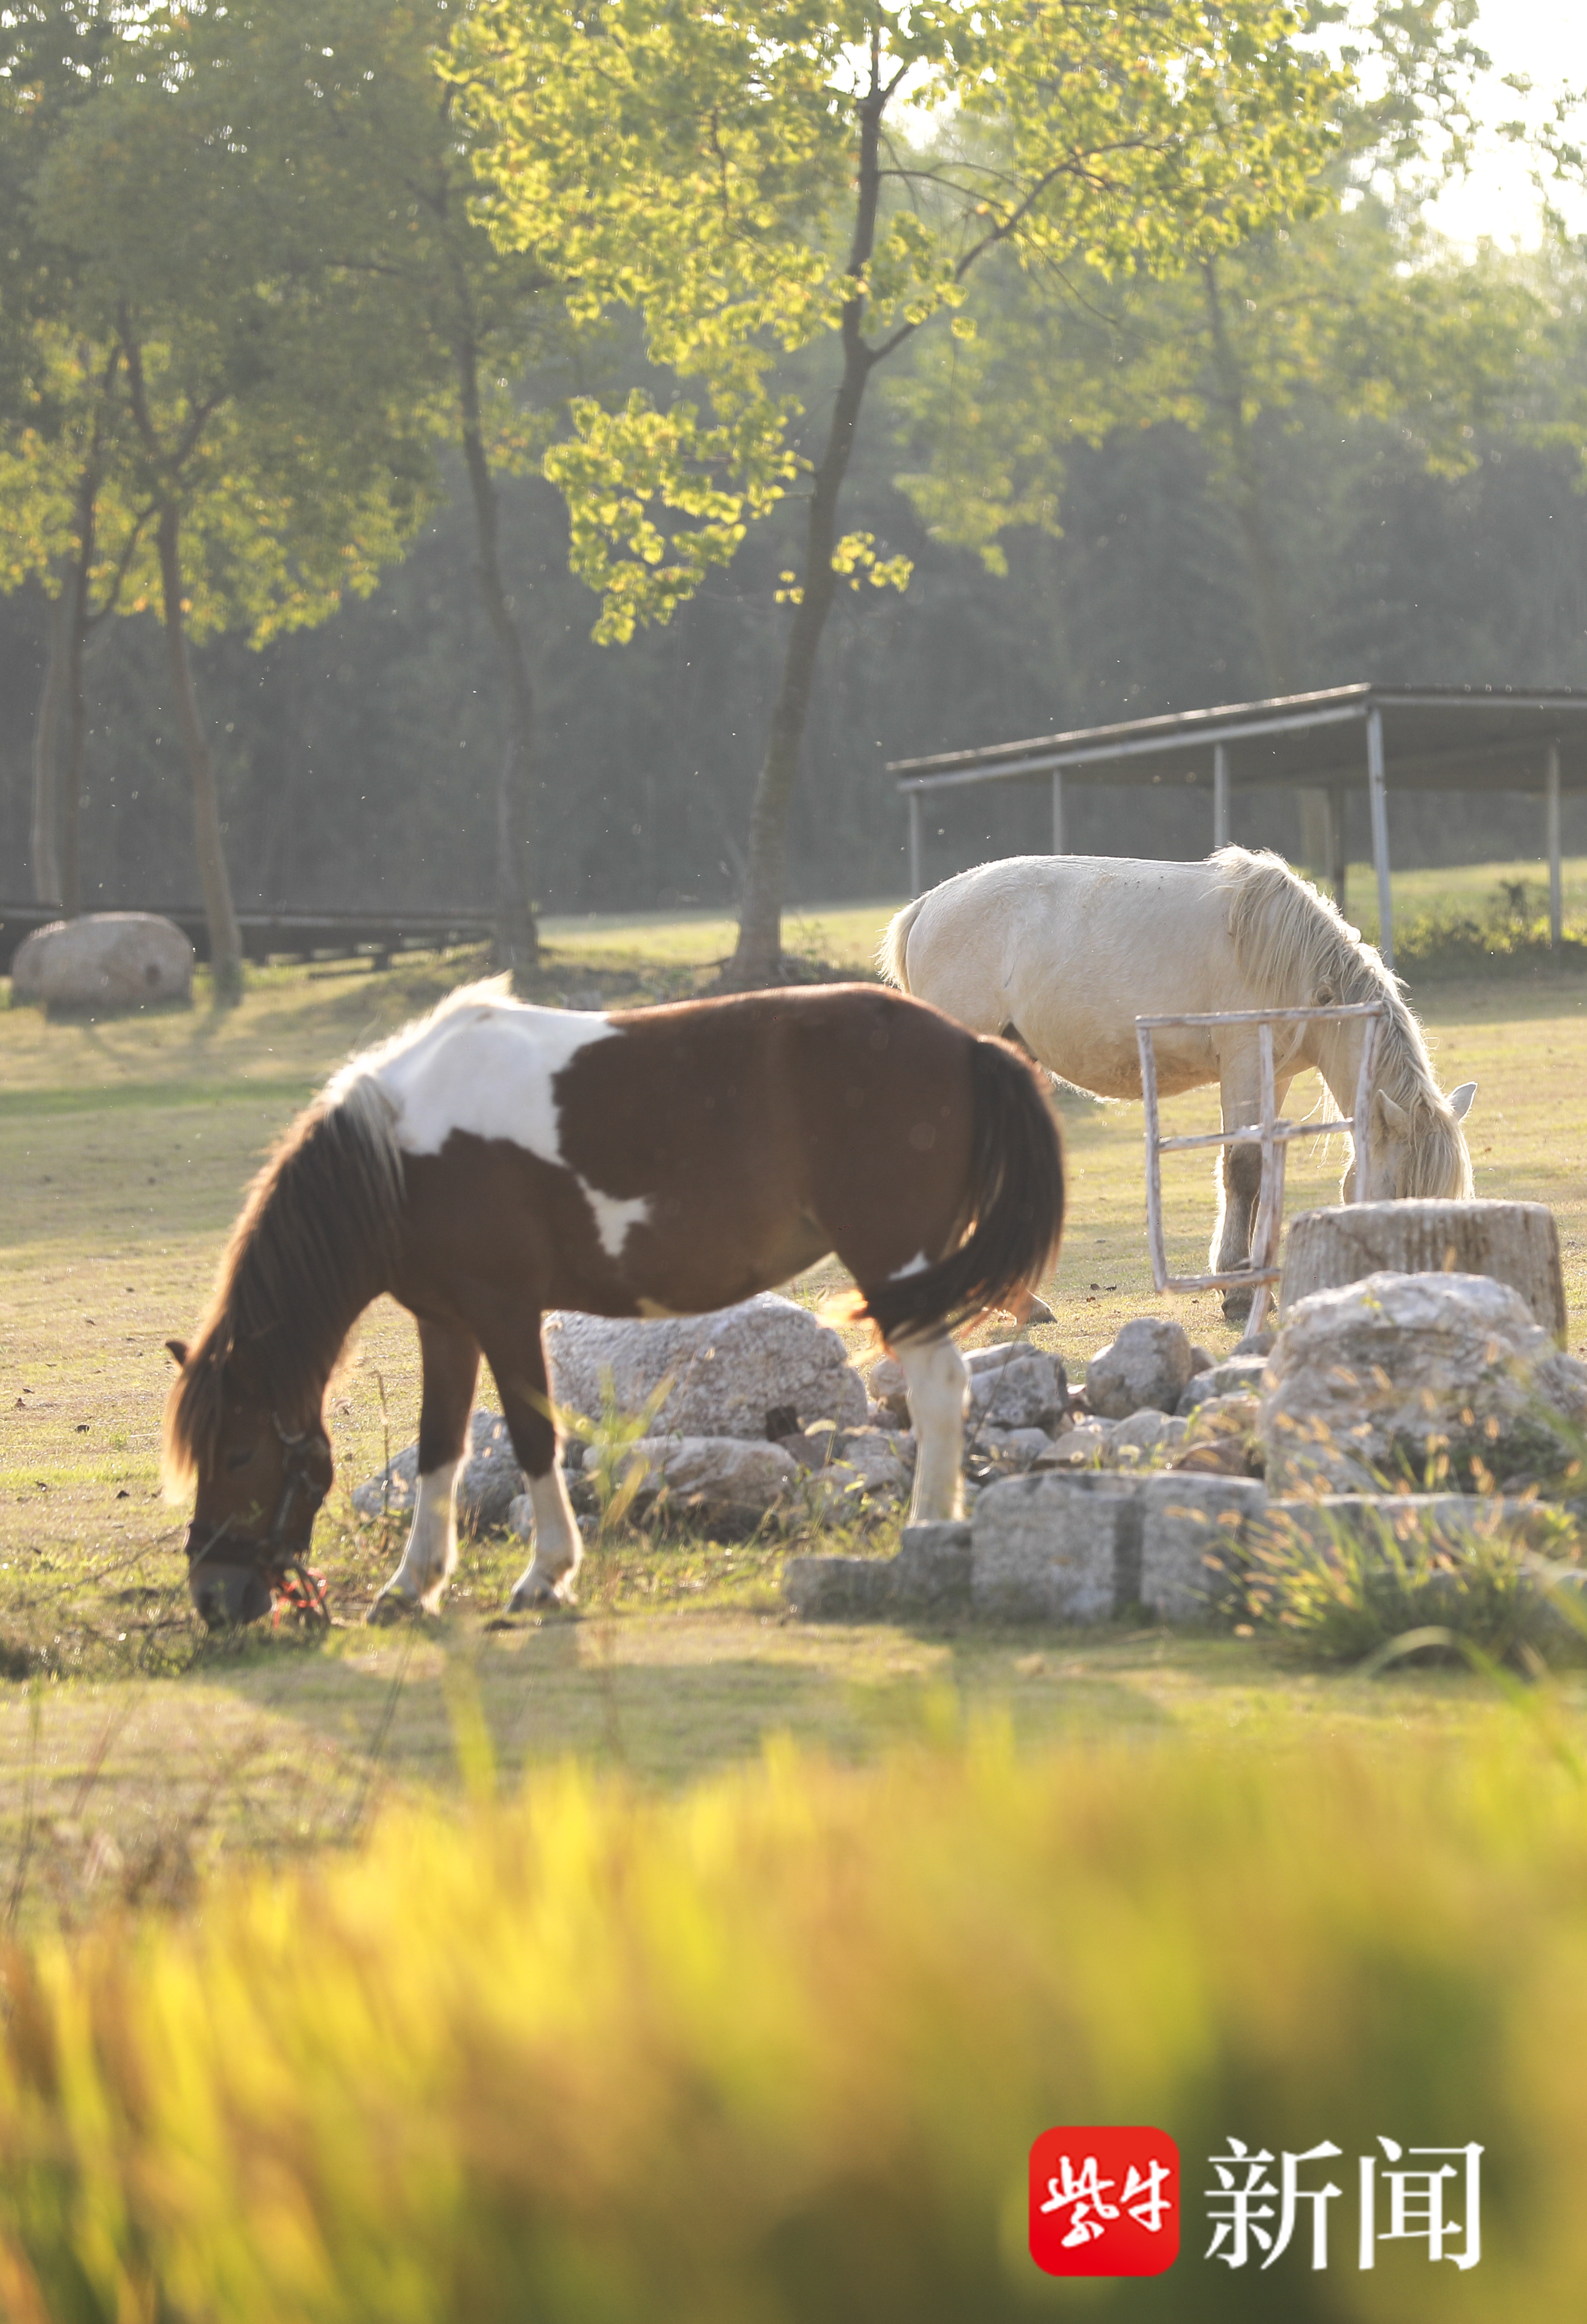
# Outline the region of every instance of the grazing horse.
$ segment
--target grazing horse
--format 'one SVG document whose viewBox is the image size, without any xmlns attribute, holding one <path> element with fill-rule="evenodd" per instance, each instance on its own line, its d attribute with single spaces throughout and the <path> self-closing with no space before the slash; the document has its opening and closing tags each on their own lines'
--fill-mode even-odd
<svg viewBox="0 0 1587 2324">
<path fill-rule="evenodd" d="M 1377 952 L 1276 854 L 1228 846 L 1198 863 L 1062 855 L 999 861 L 951 878 L 899 912 L 883 936 L 878 964 L 894 985 L 942 1009 L 972 1029 L 1016 1037 L 1048 1071 L 1085 1092 L 1117 1099 L 1142 1094 L 1135 1017 L 1382 1001 L 1389 1013 L 1379 1028 L 1365 1150 L 1367 1199 L 1469 1196 L 1472 1167 L 1461 1124 L 1476 1089 L 1471 1082 L 1443 1097 L 1434 1077 L 1420 1028 Z M 1167 1028 L 1156 1034 L 1158 1086 L 1165 1096 L 1218 1082 L 1225 1130 L 1256 1123 L 1261 1105 L 1256 1026 Z M 1278 1103 L 1297 1071 L 1315 1066 L 1345 1117 L 1354 1110 L 1364 1019 L 1275 1026 Z M 1245 1141 L 1221 1151 L 1211 1271 L 1231 1272 L 1247 1265 L 1260 1179 L 1260 1147 Z M 1341 1192 L 1351 1200 L 1362 1155 L 1358 1134 Z M 1247 1314 L 1251 1294 L 1236 1288 L 1224 1294 L 1225 1315 Z"/>
<path fill-rule="evenodd" d="M 333 1471 L 322 1403 L 333 1366 L 359 1313 L 387 1291 L 416 1315 L 423 1365 L 417 1500 L 405 1553 L 373 1612 L 438 1606 L 457 1556 L 455 1496 L 482 1353 L 489 1362 L 534 1510 L 534 1557 L 511 1596 L 513 1611 L 568 1599 L 581 1543 L 558 1470 L 540 1319 L 552 1307 L 623 1317 L 709 1312 L 774 1286 L 835 1251 L 904 1370 L 918 1437 L 913 1518 L 958 1515 L 967 1372 L 948 1329 L 1038 1278 L 1056 1250 L 1064 1209 L 1059 1137 L 1038 1077 L 1012 1047 L 969 1035 L 934 1009 L 874 987 L 828 986 L 597 1016 L 520 1005 L 501 981 L 460 989 L 427 1018 L 347 1064 L 291 1127 L 250 1190 L 195 1343 L 168 1342 L 180 1369 L 166 1410 L 167 1489 L 198 1488 L 187 1546 L 192 1597 L 211 1624 L 255 1618 L 300 1565 Z"/>
</svg>

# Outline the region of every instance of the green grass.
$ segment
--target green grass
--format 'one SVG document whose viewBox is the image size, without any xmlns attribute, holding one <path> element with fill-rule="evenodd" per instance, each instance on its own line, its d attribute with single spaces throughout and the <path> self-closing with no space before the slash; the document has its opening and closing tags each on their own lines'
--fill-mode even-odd
<svg viewBox="0 0 1587 2324">
<path fill-rule="evenodd" d="M 157 1496 L 158 1425 L 170 1371 L 162 1340 L 191 1330 L 246 1179 L 298 1105 L 347 1050 L 387 1030 L 480 965 L 464 954 L 375 972 L 273 969 L 254 976 L 239 1008 L 52 1023 L 32 1010 L 0 1010 L 0 1667 L 49 1671 L 34 1775 L 36 1873 L 113 1708 L 134 1698 L 137 1719 L 111 1736 L 83 1814 L 115 1837 L 161 1766 L 160 1831 L 180 1830 L 248 1737 L 260 1753 L 236 1815 L 210 1813 L 192 1848 L 314 1846 L 364 1785 L 375 1737 L 383 1776 L 402 1788 L 453 1780 L 435 1655 L 477 1655 L 487 1713 L 508 1766 L 586 1748 L 668 1785 L 743 1755 L 780 1726 L 864 1757 L 925 1683 L 948 1683 L 969 1702 L 1011 1705 L 1029 1738 L 1114 1724 L 1194 1730 L 1293 1683 L 1257 1642 L 942 1637 L 889 1628 L 801 1629 L 780 1610 L 780 1544 L 627 1546 L 588 1582 L 595 1619 L 525 1633 L 488 1632 L 523 1556 L 518 1544 L 471 1544 L 439 1639 L 412 1649 L 355 1627 L 397 1554 L 391 1529 L 353 1524 L 346 1492 L 415 1433 L 419 1371 L 411 1320 L 387 1300 L 371 1309 L 328 1405 L 340 1473 L 315 1545 L 346 1627 L 309 1650 L 284 1637 L 222 1654 L 195 1637 L 187 1614 L 180 1547 L 183 1517 Z M 1443 1080 L 1479 1079 L 1472 1130 L 1481 1192 L 1549 1200 L 1560 1217 L 1574 1341 L 1587 1339 L 1587 1198 L 1577 1167 L 1587 1115 L 1587 1018 L 1574 981 L 1547 976 L 1429 987 L 1423 1000 Z M 1172 1312 L 1216 1353 L 1232 1344 L 1214 1303 L 1154 1295 L 1142 1238 L 1140 1106 L 1065 1102 L 1071 1203 L 1065 1248 L 1047 1293 L 1059 1321 L 1035 1334 L 1076 1369 L 1133 1313 Z M 554 937 L 542 982 L 551 998 L 598 975 L 611 999 L 656 1000 L 704 972 L 703 945 L 657 960 L 654 923 Z M 1402 1715 L 1481 1720 L 1481 1690 L 1450 1674 L 1407 1715 L 1401 1683 L 1358 1692 L 1337 1716 L 1393 1731 Z M 24 1702 L 0 1686 L 0 1877 L 22 1831 L 27 1791 Z M 1210 1167 L 1169 1164 L 1167 1202 L 1172 1247 L 1194 1263 L 1211 1226 Z M 1332 1200 L 1342 1156 L 1295 1150 L 1289 1208 Z M 862 961 L 889 908 L 819 918 Z M 1173 1129 L 1211 1126 L 1216 1100 L 1207 1092 L 1165 1109 Z M 76 1840 L 61 1845 L 59 1895 L 81 1901 Z M 818 1268 L 791 1287 L 813 1305 L 838 1286 L 834 1270 Z M 307 1807 L 279 1771 L 303 1750 Z M 51 1885 L 29 1876 L 24 1910 L 49 1905 Z M 1316 1096 L 1297 1084 L 1292 1114 Z"/>
<path fill-rule="evenodd" d="M 208 1642 L 186 1609 L 180 1512 L 157 1498 L 164 1336 L 190 1329 L 248 1174 L 329 1067 L 478 965 L 466 956 L 378 972 L 267 971 L 236 1010 L 69 1023 L 0 1011 L 0 2313 L 29 2324 L 843 2324 L 882 2316 L 963 2324 L 1081 2307 L 1107 2323 L 1492 2324 L 1573 2315 L 1587 2264 L 1580 2197 L 1587 1673 L 1517 1689 L 1463 1668 L 1300 1668 L 1274 1639 L 1145 1630 L 795 1623 L 780 1608 L 781 1542 L 617 1538 L 588 1557 L 583 1618 L 500 1625 L 521 1545 L 469 1542 L 445 1618 L 392 1633 L 357 1619 L 397 1556 L 397 1521 L 354 1522 L 346 1491 L 413 1434 L 419 1381 L 411 1320 L 382 1301 L 328 1401 L 340 1477 L 316 1534 L 338 1626 Z M 1587 1338 L 1587 1024 L 1580 983 L 1552 973 L 1430 986 L 1422 997 L 1444 1081 L 1480 1079 L 1472 1130 L 1481 1191 L 1550 1200 L 1560 1216 L 1574 1340 Z M 1168 2281 L 1055 2288 L 1024 2257 L 1022 2176 L 1030 2137 L 1049 2123 L 1157 2122 L 1180 2139 L 1190 2193 L 1185 2256 Z M 1153 1296 L 1142 1244 L 1140 1107 L 1066 1102 L 1071 1218 L 1041 1339 L 1077 1365 L 1131 1313 L 1172 1311 L 1219 1352 L 1231 1342 L 1213 1306 Z M 1231 2272 L 1204 2257 L 1205 2160 L 1232 2134 L 1276 2150 L 1331 2138 L 1343 2148 L 1331 2268 Z M 1484 2258 L 1468 2275 L 1389 2246 L 1370 2274 L 1353 2264 L 1354 2162 L 1382 2133 L 1415 2144 L 1485 2143 Z M 643 1001 L 698 987 L 720 922 L 556 931 L 545 996 Z M 1206 1237 L 1209 1170 L 1169 1174 L 1169 1231 L 1188 1257 Z M 1341 1157 L 1296 1153 L 1290 1205 L 1330 1198 Z M 861 965 L 884 906 L 821 936 Z M 1204 1096 L 1167 1110 L 1176 1129 L 1211 1121 Z M 821 1268 L 793 1286 L 812 1302 L 835 1286 Z"/>
</svg>

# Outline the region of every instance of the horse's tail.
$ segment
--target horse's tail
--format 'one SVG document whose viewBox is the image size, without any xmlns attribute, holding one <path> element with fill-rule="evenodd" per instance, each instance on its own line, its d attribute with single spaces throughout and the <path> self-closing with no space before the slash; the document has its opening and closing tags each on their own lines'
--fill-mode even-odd
<svg viewBox="0 0 1587 2324">
<path fill-rule="evenodd" d="M 907 947 L 912 927 L 927 899 L 923 896 L 916 899 L 893 917 L 880 940 L 876 954 L 876 965 L 883 978 L 906 994 L 910 991 L 907 973 Z"/>
<path fill-rule="evenodd" d="M 894 1279 L 870 1295 L 865 1310 L 888 1341 L 934 1335 L 1005 1302 L 1012 1291 L 1037 1285 L 1056 1254 L 1064 1220 L 1064 1180 L 1060 1134 L 1036 1073 L 1027 1060 L 1001 1040 L 974 1038 L 970 1065 L 974 1142 L 964 1212 L 971 1229 L 957 1249 L 936 1264 Z"/>
</svg>

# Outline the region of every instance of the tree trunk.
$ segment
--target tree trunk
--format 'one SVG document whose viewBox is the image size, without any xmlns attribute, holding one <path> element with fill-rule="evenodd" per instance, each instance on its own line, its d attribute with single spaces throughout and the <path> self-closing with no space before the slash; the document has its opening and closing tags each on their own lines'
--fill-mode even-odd
<svg viewBox="0 0 1587 2324">
<path fill-rule="evenodd" d="M 174 505 L 167 504 L 161 512 L 158 530 L 163 619 L 179 718 L 193 791 L 195 843 L 209 938 L 211 965 L 217 999 L 230 1001 L 239 997 L 243 987 L 242 944 L 225 857 L 214 763 L 200 719 L 186 638 L 180 551 L 180 517 Z"/>
<path fill-rule="evenodd" d="M 69 576 L 57 597 L 47 602 L 44 674 L 36 714 L 33 743 L 30 850 L 34 900 L 46 905 L 62 904 L 64 896 L 59 847 L 58 739 L 69 659 L 68 631 L 71 617 L 71 587 Z"/>
<path fill-rule="evenodd" d="M 525 646 L 502 574 L 499 553 L 499 498 L 483 439 L 477 382 L 477 346 L 471 334 L 464 328 L 456 344 L 464 453 L 475 516 L 477 552 L 476 580 L 500 655 L 507 688 L 508 732 L 499 779 L 496 807 L 495 950 L 497 965 L 517 975 L 539 965 L 539 934 L 527 880 L 535 733 L 535 702 Z"/>
<path fill-rule="evenodd" d="M 786 893 L 787 824 L 799 765 L 820 640 L 837 589 L 833 565 L 838 503 L 852 454 L 867 382 L 876 356 L 863 338 L 865 292 L 859 288 L 844 308 L 841 324 L 844 365 L 824 452 L 812 477 L 801 598 L 796 606 L 768 742 L 752 807 L 747 862 L 736 947 L 719 981 L 724 990 L 748 990 L 782 981 L 781 917 Z M 845 273 L 861 285 L 872 254 L 880 188 L 881 122 L 887 97 L 878 79 L 878 44 L 872 40 L 871 92 L 862 104 L 855 225 Z"/>
<path fill-rule="evenodd" d="M 1553 1213 L 1545 1204 L 1474 1200 L 1392 1200 L 1345 1205 L 1302 1213 L 1291 1223 L 1284 1252 L 1280 1309 L 1285 1314 L 1307 1294 L 1358 1282 L 1375 1272 L 1425 1273 L 1449 1271 L 1490 1276 L 1518 1291 L 1538 1323 L 1566 1344 L 1566 1315 L 1558 1235 Z"/>
<path fill-rule="evenodd" d="M 1266 486 L 1259 450 L 1245 415 L 1244 383 L 1236 352 L 1229 337 L 1214 260 L 1202 262 L 1217 392 L 1214 401 L 1223 410 L 1236 518 L 1245 551 L 1254 624 L 1269 694 L 1280 697 L 1299 692 L 1284 574 L 1268 525 Z M 1301 854 L 1308 868 L 1326 877 L 1330 870 L 1330 821 L 1326 793 L 1308 788 L 1296 792 L 1301 828 Z"/>
<path fill-rule="evenodd" d="M 726 990 L 745 990 L 779 983 L 782 978 L 781 916 L 786 892 L 787 824 L 798 770 L 819 642 L 837 587 L 830 559 L 835 542 L 835 510 L 848 449 L 834 463 L 831 439 L 809 504 L 803 598 L 795 612 L 766 751 L 753 798 L 737 943 L 720 982 Z M 851 445 L 863 387 L 863 378 L 854 395 L 846 434 Z"/>
<path fill-rule="evenodd" d="M 84 675 L 85 650 L 90 624 L 89 597 L 96 542 L 97 473 L 86 467 L 78 494 L 77 556 L 63 598 L 69 605 L 65 696 L 67 710 L 67 747 L 61 776 L 61 894 L 68 918 L 81 912 L 80 825 L 87 737 L 87 705 Z"/>
</svg>

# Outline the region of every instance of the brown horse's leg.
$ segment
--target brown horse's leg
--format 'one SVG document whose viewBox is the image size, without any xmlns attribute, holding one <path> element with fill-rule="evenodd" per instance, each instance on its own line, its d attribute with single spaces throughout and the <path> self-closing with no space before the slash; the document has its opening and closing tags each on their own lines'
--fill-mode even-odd
<svg viewBox="0 0 1587 2324">
<path fill-rule="evenodd" d="M 482 1335 L 518 1460 L 525 1477 L 534 1515 L 534 1556 L 511 1593 L 509 1610 L 515 1613 L 574 1601 L 574 1579 L 582 1552 L 581 1538 L 557 1461 L 557 1431 L 550 1409 L 549 1379 L 541 1339 L 540 1314 L 534 1311 L 495 1319 Z"/>
<path fill-rule="evenodd" d="M 964 1425 L 968 1388 L 968 1370 L 955 1342 L 945 1338 L 900 1342 L 892 1350 L 904 1373 L 918 1449 L 909 1523 L 957 1519 L 963 1513 Z"/>
<path fill-rule="evenodd" d="M 420 1321 L 419 1326 L 422 1363 L 422 1390 L 417 1496 L 412 1524 L 400 1565 L 370 1609 L 369 1620 L 384 1621 L 418 1604 L 436 1614 L 457 1556 L 455 1508 L 456 1483 L 465 1456 L 480 1357 L 479 1342 L 466 1327 Z"/>
</svg>

